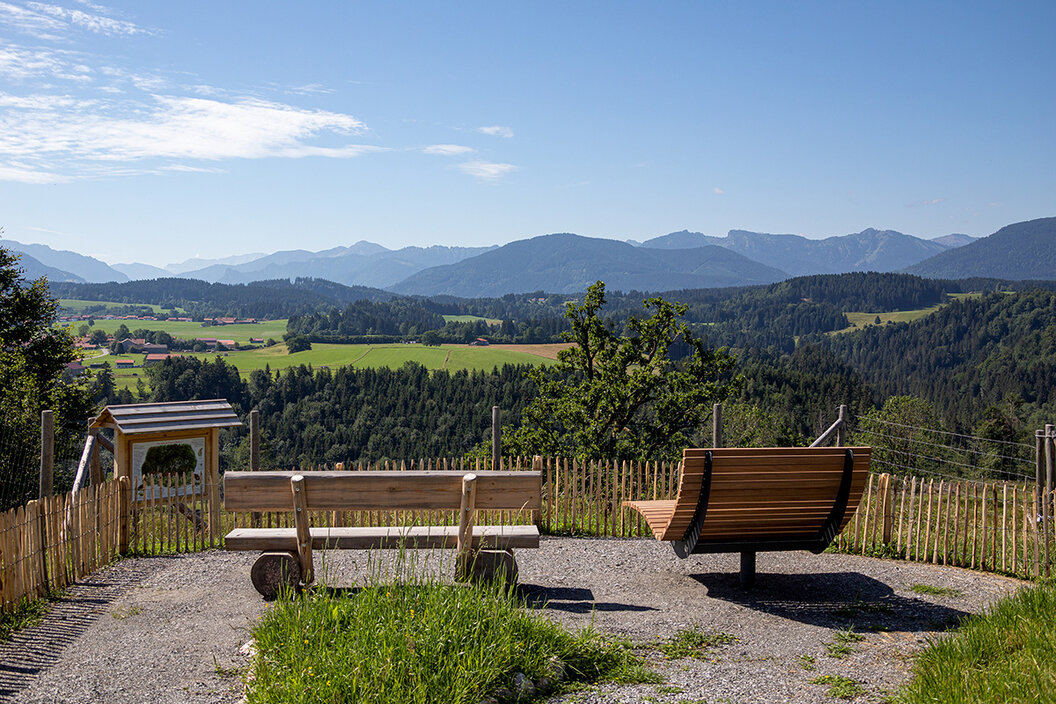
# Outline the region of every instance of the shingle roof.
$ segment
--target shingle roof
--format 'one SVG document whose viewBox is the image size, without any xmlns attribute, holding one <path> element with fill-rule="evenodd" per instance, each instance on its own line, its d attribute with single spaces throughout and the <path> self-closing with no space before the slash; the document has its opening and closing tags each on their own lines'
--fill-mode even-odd
<svg viewBox="0 0 1056 704">
<path fill-rule="evenodd" d="M 228 402 L 222 399 L 163 403 L 115 405 L 107 406 L 92 423 L 90 427 L 109 427 L 114 428 L 125 434 L 138 434 L 185 430 L 205 429 L 243 425 Z"/>
</svg>

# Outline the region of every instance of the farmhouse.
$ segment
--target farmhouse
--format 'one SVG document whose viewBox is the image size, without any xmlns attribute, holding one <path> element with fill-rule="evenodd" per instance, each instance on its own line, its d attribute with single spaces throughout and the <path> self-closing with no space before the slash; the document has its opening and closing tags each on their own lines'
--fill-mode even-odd
<svg viewBox="0 0 1056 704">
<path fill-rule="evenodd" d="M 115 362 L 115 367 L 118 369 L 130 369 L 135 367 L 135 361 L 131 359 L 116 359 Z"/>
<path fill-rule="evenodd" d="M 144 366 L 150 366 L 161 362 L 171 357 L 180 357 L 183 355 L 169 353 L 155 353 L 147 354 L 144 362 Z"/>
</svg>

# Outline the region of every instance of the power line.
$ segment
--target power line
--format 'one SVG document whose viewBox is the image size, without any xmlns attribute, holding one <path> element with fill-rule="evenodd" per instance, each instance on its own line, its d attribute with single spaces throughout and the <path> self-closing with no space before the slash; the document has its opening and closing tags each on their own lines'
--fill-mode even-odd
<svg viewBox="0 0 1056 704">
<path fill-rule="evenodd" d="M 933 461 L 941 464 L 950 465 L 986 472 L 992 471 L 989 469 L 975 465 L 957 462 L 951 460 L 932 457 L 909 452 L 905 450 L 900 450 L 886 447 L 881 449 L 915 458 Z M 1027 479 L 1032 479 L 1036 476 L 1017 472 L 1004 472 L 1007 474 L 1023 477 Z"/>
<path fill-rule="evenodd" d="M 861 416 L 853 416 L 861 420 L 865 420 L 871 422 L 875 422 L 904 428 L 936 433 L 973 440 L 978 440 L 1016 446 L 1031 449 L 1033 449 L 1033 445 L 1018 442 L 984 438 L 977 436 L 968 435 L 917 426 L 902 424 L 873 417 Z"/>
<path fill-rule="evenodd" d="M 959 447 L 930 442 L 914 438 L 910 439 L 900 436 L 896 436 L 866 429 L 857 426 L 853 428 L 848 428 L 852 432 L 859 432 L 887 438 L 895 440 L 903 440 L 917 444 L 927 445 L 935 447 L 953 450 L 959 452 L 963 452 L 979 454 L 987 454 L 994 457 L 1011 460 L 1028 464 L 1033 464 L 1034 460 L 1025 458 L 992 454 L 988 453 L 984 450 L 979 450 L 968 447 Z"/>
<path fill-rule="evenodd" d="M 948 479 L 970 483 L 983 484 L 992 483 L 985 480 L 973 479 L 918 468 L 911 467 L 884 460 L 875 460 L 875 463 L 891 467 L 894 467 L 916 473 L 924 474 Z"/>
</svg>

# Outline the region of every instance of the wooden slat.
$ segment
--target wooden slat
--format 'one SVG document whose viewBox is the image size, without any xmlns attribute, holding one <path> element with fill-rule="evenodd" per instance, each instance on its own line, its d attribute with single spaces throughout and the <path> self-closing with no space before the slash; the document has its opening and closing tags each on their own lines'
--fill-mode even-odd
<svg viewBox="0 0 1056 704">
<path fill-rule="evenodd" d="M 458 539 L 458 525 L 447 526 L 311 528 L 312 549 L 377 549 L 398 548 L 402 546 L 424 549 L 456 548 Z M 296 531 L 291 528 L 240 528 L 230 531 L 224 539 L 227 550 L 295 551 L 297 546 Z M 539 531 L 535 525 L 477 526 L 473 527 L 473 549 L 539 548 Z"/>
<path fill-rule="evenodd" d="M 457 509 L 461 501 L 461 480 L 465 473 L 458 471 L 346 472 L 327 471 L 323 472 L 303 472 L 307 505 L 312 510 L 398 510 Z M 295 472 L 228 472 L 225 476 L 225 503 L 228 511 L 290 511 L 289 481 Z M 538 509 L 541 505 L 541 473 L 537 471 L 500 471 L 477 472 L 477 508 L 482 510 L 517 509 Z"/>
</svg>

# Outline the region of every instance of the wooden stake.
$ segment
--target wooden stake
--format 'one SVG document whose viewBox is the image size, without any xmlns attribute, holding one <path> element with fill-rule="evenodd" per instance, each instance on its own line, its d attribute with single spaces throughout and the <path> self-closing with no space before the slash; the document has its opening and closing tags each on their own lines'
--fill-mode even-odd
<svg viewBox="0 0 1056 704">
<path fill-rule="evenodd" d="M 962 552 L 959 545 L 960 531 L 960 509 L 961 505 L 960 500 L 962 486 L 962 482 L 958 481 L 956 487 L 956 492 L 954 516 L 953 560 L 954 564 L 958 565 L 962 564 Z"/>
<path fill-rule="evenodd" d="M 292 501 L 294 509 L 294 519 L 297 541 L 297 550 L 301 569 L 302 581 L 306 584 L 310 584 L 314 580 L 313 568 L 312 545 L 310 530 L 310 522 L 304 488 L 304 475 L 296 475 L 291 478 Z"/>
</svg>

